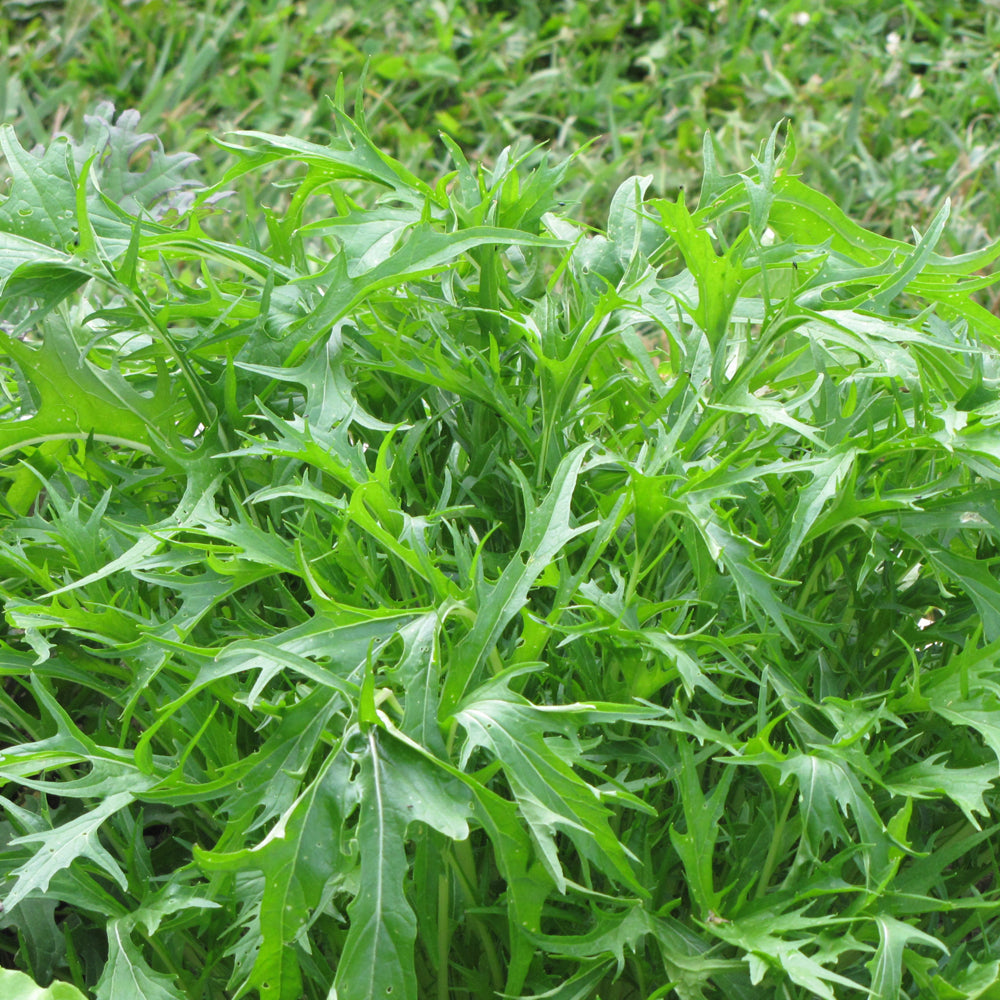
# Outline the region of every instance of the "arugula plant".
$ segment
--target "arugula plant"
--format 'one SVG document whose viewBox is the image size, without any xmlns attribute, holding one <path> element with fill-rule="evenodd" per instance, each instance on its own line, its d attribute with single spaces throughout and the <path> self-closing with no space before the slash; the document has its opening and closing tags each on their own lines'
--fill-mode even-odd
<svg viewBox="0 0 1000 1000">
<path fill-rule="evenodd" d="M 99 108 L 84 139 L 27 153 L 8 127 L 0 135 L 11 183 L 0 209 L 1 476 L 0 587 L 4 603 L 0 855 L 3 960 L 56 995 L 167 1000 L 414 1000 L 425 997 L 681 998 L 990 997 L 998 991 L 995 784 L 1000 754 L 1000 590 L 995 571 L 1000 533 L 999 322 L 974 299 L 1000 244 L 954 258 L 936 253 L 948 206 L 909 244 L 871 234 L 792 174 L 773 136 L 745 174 L 723 174 L 707 141 L 700 203 L 648 198 L 649 177 L 633 177 L 615 192 L 605 232 L 583 230 L 559 204 L 570 163 L 527 165 L 507 149 L 491 168 L 470 165 L 452 143 L 453 173 L 432 182 L 416 176 L 373 144 L 359 106 L 350 118 L 338 94 L 329 146 L 248 131 L 225 143 L 234 165 L 209 189 L 191 183 L 187 158 L 167 155 L 130 115 Z M 224 192 L 248 185 L 260 217 L 234 221 Z"/>
</svg>

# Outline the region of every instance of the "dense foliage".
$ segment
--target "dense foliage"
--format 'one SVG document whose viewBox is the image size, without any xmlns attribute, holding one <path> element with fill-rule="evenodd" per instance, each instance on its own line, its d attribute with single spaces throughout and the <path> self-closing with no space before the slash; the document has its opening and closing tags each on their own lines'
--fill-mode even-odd
<svg viewBox="0 0 1000 1000">
<path fill-rule="evenodd" d="M 561 203 L 568 164 L 506 150 L 490 168 L 470 165 L 454 142 L 447 176 L 419 177 L 373 143 L 362 115 L 336 101 L 329 145 L 247 131 L 224 144 L 233 164 L 217 184 L 201 187 L 188 156 L 165 153 L 132 114 L 98 108 L 83 139 L 27 153 L 9 127 L 0 136 L 13 184 L 0 207 L 3 507 L 0 517 L 0 582 L 9 632 L 1 642 L 3 959 L 62 997 L 189 999 L 258 995 L 264 1000 L 527 996 L 601 998 L 994 996 L 998 985 L 995 795 L 1000 735 L 998 322 L 974 297 L 1000 245 L 958 257 L 939 255 L 947 204 L 909 244 L 871 233 L 797 178 L 775 132 L 744 174 L 723 173 L 708 140 L 699 202 L 649 197 L 646 175 L 620 185 L 601 233 L 579 226 Z M 264 203 L 236 243 L 232 213 Z M 13 996 L 30 981 L 11 971 L 0 980 Z"/>
</svg>

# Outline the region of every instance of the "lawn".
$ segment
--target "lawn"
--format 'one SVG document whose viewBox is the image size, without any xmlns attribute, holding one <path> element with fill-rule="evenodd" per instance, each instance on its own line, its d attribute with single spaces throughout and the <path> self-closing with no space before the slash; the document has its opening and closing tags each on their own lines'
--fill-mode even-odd
<svg viewBox="0 0 1000 1000">
<path fill-rule="evenodd" d="M 453 3 L 117 3 L 46 3 L 4 2 L 0 227 L 0 899 L 0 992 L 13 1000 L 479 1000 L 501 996 L 589 1000 L 1000 997 L 996 780 L 1000 777 L 1000 321 L 996 314 L 999 9 L 988 3 Z"/>
</svg>

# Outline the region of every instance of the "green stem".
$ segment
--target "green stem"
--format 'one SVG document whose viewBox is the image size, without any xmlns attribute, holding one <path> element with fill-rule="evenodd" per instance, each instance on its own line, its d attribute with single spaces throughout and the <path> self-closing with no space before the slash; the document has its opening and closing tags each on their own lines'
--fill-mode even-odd
<svg viewBox="0 0 1000 1000">
<path fill-rule="evenodd" d="M 438 877 L 437 938 L 437 992 L 438 1000 L 449 1000 L 449 985 L 448 976 L 450 947 L 451 939 L 449 898 L 450 894 L 450 882 L 446 873 L 442 872 Z"/>
<path fill-rule="evenodd" d="M 468 905 L 475 906 L 479 905 L 475 895 L 476 862 L 468 839 L 454 843 L 449 858 L 457 875 L 459 884 Z M 499 992 L 503 988 L 504 977 L 492 938 L 486 925 L 480 917 L 467 914 L 471 926 L 480 940 L 495 991 Z"/>
<path fill-rule="evenodd" d="M 790 791 L 786 794 L 784 805 L 773 833 L 769 850 L 762 869 L 755 893 L 755 898 L 760 899 L 765 893 L 778 862 L 778 859 L 782 844 L 784 831 L 792 803 L 794 799 L 794 792 Z"/>
</svg>

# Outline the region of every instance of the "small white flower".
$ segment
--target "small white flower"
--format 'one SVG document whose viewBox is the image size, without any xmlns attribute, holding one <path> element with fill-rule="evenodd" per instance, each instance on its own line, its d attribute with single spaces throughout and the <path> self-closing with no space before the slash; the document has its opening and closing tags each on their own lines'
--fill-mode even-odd
<svg viewBox="0 0 1000 1000">
<path fill-rule="evenodd" d="M 893 56 L 897 55 L 900 50 L 902 37 L 897 32 L 893 31 L 887 34 L 885 47 L 888 55 Z"/>
<path fill-rule="evenodd" d="M 766 227 L 761 236 L 761 244 L 764 246 L 770 246 L 774 244 L 776 236 L 775 233 L 771 227 Z"/>
<path fill-rule="evenodd" d="M 792 20 L 795 25 L 800 27 L 804 27 L 810 22 L 810 14 L 805 11 L 799 11 L 793 15 Z"/>
</svg>

